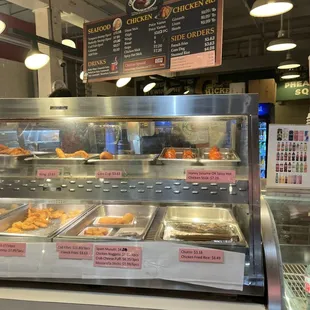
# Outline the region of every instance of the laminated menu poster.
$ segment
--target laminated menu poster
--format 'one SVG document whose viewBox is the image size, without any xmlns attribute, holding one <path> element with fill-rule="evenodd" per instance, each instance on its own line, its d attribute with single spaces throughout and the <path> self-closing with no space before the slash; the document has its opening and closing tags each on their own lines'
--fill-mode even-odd
<svg viewBox="0 0 310 310">
<path fill-rule="evenodd" d="M 287 188 L 306 189 L 310 188 L 310 170 L 309 166 L 310 150 L 310 126 L 288 125 L 270 125 L 269 134 L 268 163 L 267 187 L 274 188 Z"/>
<path fill-rule="evenodd" d="M 158 74 L 163 71 L 170 72 L 182 71 L 222 65 L 223 17 L 223 0 L 185 0 L 164 2 L 157 0 L 129 0 L 130 9 L 128 9 L 128 15 L 122 15 L 90 23 L 84 24 L 84 69 L 88 82 L 95 82 L 116 79 L 122 77 L 129 77 Z"/>
</svg>

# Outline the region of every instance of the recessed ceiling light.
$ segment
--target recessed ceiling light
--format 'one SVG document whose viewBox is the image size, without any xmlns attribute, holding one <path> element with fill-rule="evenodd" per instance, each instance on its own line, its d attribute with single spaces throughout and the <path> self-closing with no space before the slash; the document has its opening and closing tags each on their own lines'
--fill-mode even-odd
<svg viewBox="0 0 310 310">
<path fill-rule="evenodd" d="M 133 78 L 129 77 L 127 78 L 121 78 L 117 81 L 116 86 L 119 88 L 126 86 L 131 80 Z"/>
<path fill-rule="evenodd" d="M 291 0 L 256 0 L 254 3 L 252 8 L 250 12 L 250 15 L 254 17 L 268 17 L 280 15 L 285 13 L 291 10 L 294 6 Z"/>
</svg>

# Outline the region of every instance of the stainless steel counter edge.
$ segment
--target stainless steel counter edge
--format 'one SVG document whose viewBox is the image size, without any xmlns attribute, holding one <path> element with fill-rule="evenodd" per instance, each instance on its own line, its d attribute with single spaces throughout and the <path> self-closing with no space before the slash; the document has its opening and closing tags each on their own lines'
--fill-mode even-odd
<svg viewBox="0 0 310 310">
<path fill-rule="evenodd" d="M 284 296 L 284 282 L 282 262 L 281 252 L 275 223 L 274 219 L 269 206 L 263 196 L 261 199 L 261 220 L 262 238 L 265 255 L 265 265 L 267 276 L 267 281 L 268 307 L 269 310 L 285 310 L 286 308 L 283 298 Z"/>
</svg>

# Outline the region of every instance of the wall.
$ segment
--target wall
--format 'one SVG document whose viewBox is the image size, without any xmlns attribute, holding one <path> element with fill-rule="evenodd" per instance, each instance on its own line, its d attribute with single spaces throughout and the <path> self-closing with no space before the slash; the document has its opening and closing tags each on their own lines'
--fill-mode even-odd
<svg viewBox="0 0 310 310">
<path fill-rule="evenodd" d="M 4 59 L 0 59 L 0 98 L 25 98 L 34 97 L 33 73 L 28 70 L 23 63 L 13 61 Z"/>
<path fill-rule="evenodd" d="M 275 114 L 276 120 L 275 120 L 277 124 L 306 124 L 306 118 L 308 114 L 309 112 L 310 114 L 310 99 L 308 100 L 301 100 L 282 102 L 284 103 L 280 105 L 278 102 L 275 106 Z"/>
<path fill-rule="evenodd" d="M 107 97 L 114 96 L 134 96 L 135 92 L 134 88 L 127 87 L 119 88 L 116 87 L 115 83 L 109 82 L 99 82 L 101 83 L 96 83 L 92 84 L 92 96 L 109 96 Z"/>
</svg>

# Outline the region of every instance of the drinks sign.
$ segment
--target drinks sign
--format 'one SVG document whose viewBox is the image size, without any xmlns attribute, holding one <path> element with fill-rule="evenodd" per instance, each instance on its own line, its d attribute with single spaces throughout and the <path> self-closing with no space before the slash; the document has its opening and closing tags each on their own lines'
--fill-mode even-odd
<svg viewBox="0 0 310 310">
<path fill-rule="evenodd" d="M 288 188 L 310 188 L 310 173 L 309 169 L 310 145 L 310 126 L 287 125 L 270 125 L 269 136 L 268 172 L 267 186 L 273 188 L 277 187 Z"/>
</svg>

